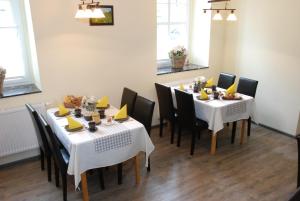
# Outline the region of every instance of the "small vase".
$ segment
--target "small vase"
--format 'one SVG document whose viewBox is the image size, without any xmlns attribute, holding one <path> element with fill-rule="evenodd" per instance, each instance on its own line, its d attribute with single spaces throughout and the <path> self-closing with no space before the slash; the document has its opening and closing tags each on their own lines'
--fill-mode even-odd
<svg viewBox="0 0 300 201">
<path fill-rule="evenodd" d="M 5 76 L 1 76 L 0 74 L 0 96 L 4 95 L 3 94 L 3 88 Z"/>
<path fill-rule="evenodd" d="M 178 56 L 174 56 L 174 55 L 170 57 L 173 69 L 174 68 L 183 68 L 185 64 L 186 59 L 186 55 Z"/>
</svg>

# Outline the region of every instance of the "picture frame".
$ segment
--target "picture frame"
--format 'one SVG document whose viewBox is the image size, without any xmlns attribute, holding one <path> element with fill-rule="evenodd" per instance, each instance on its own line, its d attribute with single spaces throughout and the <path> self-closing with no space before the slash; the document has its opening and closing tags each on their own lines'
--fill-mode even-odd
<svg viewBox="0 0 300 201">
<path fill-rule="evenodd" d="M 91 18 L 89 22 L 90 24 L 90 26 L 101 26 L 114 25 L 114 17 L 113 6 L 111 5 L 101 5 L 100 7 L 102 10 L 105 16 L 105 18 Z"/>
</svg>

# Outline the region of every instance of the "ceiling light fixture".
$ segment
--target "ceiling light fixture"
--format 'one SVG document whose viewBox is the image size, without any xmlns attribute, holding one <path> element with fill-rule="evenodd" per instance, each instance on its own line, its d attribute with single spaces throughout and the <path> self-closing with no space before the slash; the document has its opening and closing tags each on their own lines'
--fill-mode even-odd
<svg viewBox="0 0 300 201">
<path fill-rule="evenodd" d="M 90 1 L 92 2 L 86 2 L 86 0 L 81 0 L 81 2 L 78 6 L 78 9 L 75 15 L 76 20 L 77 19 L 81 19 L 98 18 L 104 18 L 105 16 L 101 8 L 100 3 L 93 0 Z"/>
<path fill-rule="evenodd" d="M 218 21 L 224 20 L 223 19 L 223 18 L 220 12 L 220 11 L 224 11 L 226 12 L 230 11 L 230 13 L 227 18 L 227 21 L 236 21 L 237 19 L 237 18 L 234 12 L 235 12 L 236 9 L 231 8 L 227 8 L 227 5 L 230 0 L 209 0 L 208 3 L 209 3 L 226 2 L 225 7 L 226 8 L 212 8 L 212 7 L 207 9 L 203 9 L 204 13 L 207 13 L 207 11 L 214 11 L 218 12 L 214 15 L 213 20 Z"/>
</svg>

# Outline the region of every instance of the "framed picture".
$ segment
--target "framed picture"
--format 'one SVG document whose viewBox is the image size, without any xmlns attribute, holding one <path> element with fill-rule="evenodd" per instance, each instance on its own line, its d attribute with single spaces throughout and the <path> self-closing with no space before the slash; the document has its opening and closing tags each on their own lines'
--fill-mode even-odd
<svg viewBox="0 0 300 201">
<path fill-rule="evenodd" d="M 105 16 L 104 18 L 91 18 L 90 21 L 90 26 L 101 26 L 110 25 L 114 25 L 114 19 L 113 6 L 111 5 L 102 5 L 100 6 Z"/>
</svg>

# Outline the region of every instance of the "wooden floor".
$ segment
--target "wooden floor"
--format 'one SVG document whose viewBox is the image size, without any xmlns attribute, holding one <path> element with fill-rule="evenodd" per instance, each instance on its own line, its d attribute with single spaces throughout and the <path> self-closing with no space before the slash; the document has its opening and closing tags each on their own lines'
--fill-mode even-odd
<svg viewBox="0 0 300 201">
<path fill-rule="evenodd" d="M 297 163 L 297 149 L 295 140 L 264 128 L 255 126 L 250 137 L 244 145 L 239 145 L 239 135 L 234 146 L 230 144 L 230 129 L 225 129 L 218 139 L 218 150 L 215 156 L 210 156 L 210 138 L 208 133 L 204 133 L 201 139 L 197 141 L 195 154 L 192 158 L 189 154 L 190 140 L 190 133 L 184 133 L 180 149 L 169 143 L 169 134 L 165 133 L 163 138 L 158 138 L 158 130 L 154 129 L 152 133 L 152 139 L 156 147 L 155 152 L 151 155 L 152 169 L 149 174 L 144 167 L 142 171 L 142 181 L 139 187 L 135 186 L 134 167 L 133 162 L 128 162 L 124 167 L 123 185 L 117 185 L 116 167 L 111 167 L 105 171 L 105 180 L 106 190 L 101 190 L 96 172 L 88 175 L 88 184 L 91 201 L 110 201 L 114 200 L 119 201 L 145 200 L 150 201 L 253 201 L 286 201 L 296 187 Z M 54 182 L 48 183 L 46 177 L 46 171 L 40 171 L 40 161 L 31 161 L 11 167 L 0 169 L 0 201 L 62 201 L 62 193 L 61 188 L 56 188 Z M 68 201 L 81 201 L 81 193 L 74 191 L 73 179 L 70 175 L 68 185 Z"/>
</svg>

